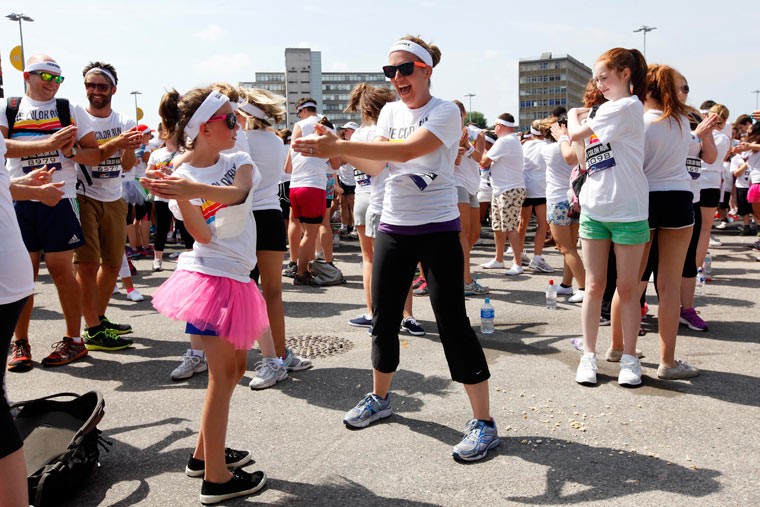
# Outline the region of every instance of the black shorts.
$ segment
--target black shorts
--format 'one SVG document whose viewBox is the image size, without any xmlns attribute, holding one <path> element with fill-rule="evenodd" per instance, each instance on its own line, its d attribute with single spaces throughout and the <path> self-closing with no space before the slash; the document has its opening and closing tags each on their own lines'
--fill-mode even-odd
<svg viewBox="0 0 760 507">
<path fill-rule="evenodd" d="M 146 200 L 142 205 L 136 205 L 128 204 L 128 209 L 127 213 L 126 220 L 127 225 L 133 225 L 132 212 L 134 208 L 134 219 L 139 222 L 144 219 L 150 220 L 150 212 L 152 208 L 152 202 Z"/>
<path fill-rule="evenodd" d="M 737 188 L 737 193 L 738 215 L 743 216 L 748 215 L 753 213 L 752 206 L 747 200 L 748 188 Z"/>
<path fill-rule="evenodd" d="M 43 251 L 48 252 L 58 252 L 72 250 L 79 248 L 85 245 L 84 235 L 81 227 L 78 201 L 73 198 L 62 198 L 57 205 L 51 207 L 40 202 L 24 201 L 14 201 L 14 208 L 24 243 L 29 252 Z"/>
<path fill-rule="evenodd" d="M 522 203 L 522 207 L 527 207 L 540 205 L 544 205 L 548 202 L 547 201 L 545 197 L 535 198 L 530 198 L 526 197 Z"/>
<path fill-rule="evenodd" d="M 343 191 L 343 195 L 346 196 L 350 195 L 354 195 L 355 193 L 356 186 L 354 185 L 347 185 L 345 184 L 341 181 L 339 181 L 339 184 Z"/>
<path fill-rule="evenodd" d="M 728 191 L 723 193 L 723 198 L 720 202 L 718 206 L 719 209 L 729 209 L 729 203 L 731 195 L 731 191 Z"/>
<path fill-rule="evenodd" d="M 326 201 L 326 209 L 329 210 L 332 206 L 333 199 L 329 198 L 327 198 Z"/>
<path fill-rule="evenodd" d="M 718 206 L 720 198 L 720 189 L 714 188 L 708 189 L 702 189 L 700 193 L 700 200 L 698 204 L 700 207 L 707 208 L 715 208 Z"/>
<path fill-rule="evenodd" d="M 289 219 L 290 212 L 291 206 L 289 194 L 290 186 L 290 181 L 289 181 L 279 183 L 278 188 L 278 193 L 280 205 L 283 217 Z"/>
<path fill-rule="evenodd" d="M 256 242 L 256 251 L 286 251 L 286 237 L 287 235 L 282 213 L 279 209 L 268 209 L 264 210 L 253 210 L 256 226 L 257 235 Z"/>
<path fill-rule="evenodd" d="M 650 229 L 679 229 L 693 226 L 694 222 L 694 213 L 692 201 L 693 195 L 691 191 L 658 191 L 649 193 L 649 225 Z"/>
</svg>

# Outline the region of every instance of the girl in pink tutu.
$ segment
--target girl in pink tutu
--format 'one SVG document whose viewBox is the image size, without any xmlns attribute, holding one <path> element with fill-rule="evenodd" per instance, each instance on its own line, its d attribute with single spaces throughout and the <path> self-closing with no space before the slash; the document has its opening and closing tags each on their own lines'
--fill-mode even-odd
<svg viewBox="0 0 760 507">
<path fill-rule="evenodd" d="M 269 326 L 264 299 L 248 274 L 256 265 L 256 229 L 251 207 L 253 189 L 261 178 L 249 155 L 243 152 L 228 154 L 219 153 L 234 146 L 238 128 L 233 106 L 223 93 L 206 88 L 193 90 L 168 102 L 168 114 L 176 116 L 175 128 L 171 135 L 175 145 L 187 148 L 183 163 L 170 177 L 157 180 L 145 180 L 144 185 L 156 195 L 171 199 L 169 206 L 173 214 L 184 222 L 186 229 L 195 239 L 193 250 L 180 255 L 175 273 L 153 294 L 152 303 L 158 311 L 173 319 L 187 322 L 186 332 L 202 340 L 208 363 L 209 378 L 197 446 L 186 468 L 186 474 L 193 477 L 204 476 L 200 500 L 205 504 L 254 493 L 264 486 L 266 478 L 263 472 L 248 473 L 239 468 L 251 460 L 250 453 L 224 448 L 230 400 L 235 387 L 245 373 L 247 352 Z"/>
</svg>

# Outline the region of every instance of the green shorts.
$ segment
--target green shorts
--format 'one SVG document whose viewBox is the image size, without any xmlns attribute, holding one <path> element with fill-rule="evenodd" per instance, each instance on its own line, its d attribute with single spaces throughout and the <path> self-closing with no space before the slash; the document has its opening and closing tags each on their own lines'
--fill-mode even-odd
<svg viewBox="0 0 760 507">
<path fill-rule="evenodd" d="M 647 243 L 650 239 L 649 220 L 643 220 L 632 222 L 605 222 L 594 220 L 581 212 L 579 232 L 579 236 L 584 239 L 611 239 L 613 243 L 634 245 Z"/>
</svg>

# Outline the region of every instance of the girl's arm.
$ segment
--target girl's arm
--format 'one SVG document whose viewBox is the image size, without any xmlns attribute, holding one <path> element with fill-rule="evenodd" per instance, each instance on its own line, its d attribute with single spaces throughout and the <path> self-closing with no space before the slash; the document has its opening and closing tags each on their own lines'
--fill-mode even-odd
<svg viewBox="0 0 760 507">
<path fill-rule="evenodd" d="M 474 151 L 469 155 L 473 160 L 477 162 L 481 160 L 483 155 L 485 152 L 485 135 L 481 131 L 477 137 L 474 146 Z"/>
<path fill-rule="evenodd" d="M 744 173 L 748 166 L 746 162 L 740 165 L 736 170 L 732 171 L 733 175 L 738 178 L 739 177 Z"/>
<path fill-rule="evenodd" d="M 284 168 L 284 172 L 288 174 L 292 174 L 292 165 L 291 150 L 289 149 L 287 154 Z M 302 135 L 302 130 L 300 126 L 296 124 L 294 127 L 291 138 L 291 145 L 294 140 L 300 138 Z"/>
<path fill-rule="evenodd" d="M 702 150 L 701 159 L 708 164 L 712 164 L 716 161 L 718 154 L 717 146 L 716 146 L 714 138 L 711 131 L 703 137 L 700 137 L 701 141 L 701 146 Z"/>
<path fill-rule="evenodd" d="M 244 202 L 253 184 L 253 166 L 247 163 L 238 169 L 232 186 L 218 186 L 195 182 L 184 178 L 170 177 L 155 180 L 141 177 L 141 182 L 150 192 L 159 197 L 180 201 L 201 198 L 221 204 L 236 205 Z"/>
<path fill-rule="evenodd" d="M 587 108 L 573 108 L 568 113 L 568 134 L 571 141 L 576 142 L 581 142 L 585 139 L 591 136 L 593 132 L 591 128 L 587 123 L 582 125 L 581 122 L 587 116 L 589 109 Z"/>
<path fill-rule="evenodd" d="M 202 244 L 208 244 L 211 239 L 211 232 L 209 227 L 204 218 L 200 207 L 193 205 L 187 200 L 176 200 L 182 215 L 184 225 L 186 229 L 196 241 Z"/>
<path fill-rule="evenodd" d="M 569 137 L 567 127 L 561 126 L 556 122 L 551 125 L 552 137 L 557 140 L 559 145 L 561 154 L 566 163 L 570 165 L 576 165 L 578 162 L 578 155 L 573 147 Z"/>
<path fill-rule="evenodd" d="M 737 151 L 760 151 L 760 143 L 754 143 L 742 142 L 734 149 Z"/>
</svg>

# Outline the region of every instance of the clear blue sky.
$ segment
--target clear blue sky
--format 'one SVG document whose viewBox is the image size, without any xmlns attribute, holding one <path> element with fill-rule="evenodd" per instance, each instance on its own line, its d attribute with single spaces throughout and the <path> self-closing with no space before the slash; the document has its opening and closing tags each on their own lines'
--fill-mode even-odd
<svg viewBox="0 0 760 507">
<path fill-rule="evenodd" d="M 261 2 L 198 1 L 190 0 L 111 2 L 2 0 L 0 16 L 20 11 L 36 20 L 23 25 L 26 56 L 36 52 L 48 53 L 60 63 L 67 78 L 58 95 L 86 104 L 80 70 L 91 60 L 104 60 L 116 66 L 120 80 L 113 107 L 126 114 L 134 115 L 133 89 L 143 93 L 137 98 L 150 126 L 158 123 L 157 105 L 164 90 L 175 86 L 180 92 L 221 79 L 233 83 L 253 79 L 256 71 L 282 71 L 285 47 L 308 47 L 322 51 L 323 71 L 376 71 L 387 62 L 387 47 L 406 33 L 418 34 L 442 48 L 442 61 L 433 74 L 433 94 L 442 98 L 467 101 L 463 95 L 474 92 L 473 109 L 483 111 L 490 123 L 500 112 L 518 113 L 518 59 L 547 52 L 568 53 L 590 66 L 601 53 L 614 46 L 642 48 L 642 35 L 631 31 L 642 24 L 659 27 L 647 36 L 647 60 L 674 66 L 686 76 L 691 87 L 690 103 L 695 106 L 709 98 L 728 105 L 732 118 L 755 108 L 755 95 L 750 92 L 760 88 L 756 33 L 760 22 L 760 3 L 720 4 L 705 1 L 667 2 L 660 1 L 587 3 L 553 2 L 480 2 L 417 0 L 374 2 Z M 0 48 L 6 96 L 23 94 L 22 74 L 9 64 L 9 52 L 19 43 L 18 24 L 0 17 Z"/>
</svg>

